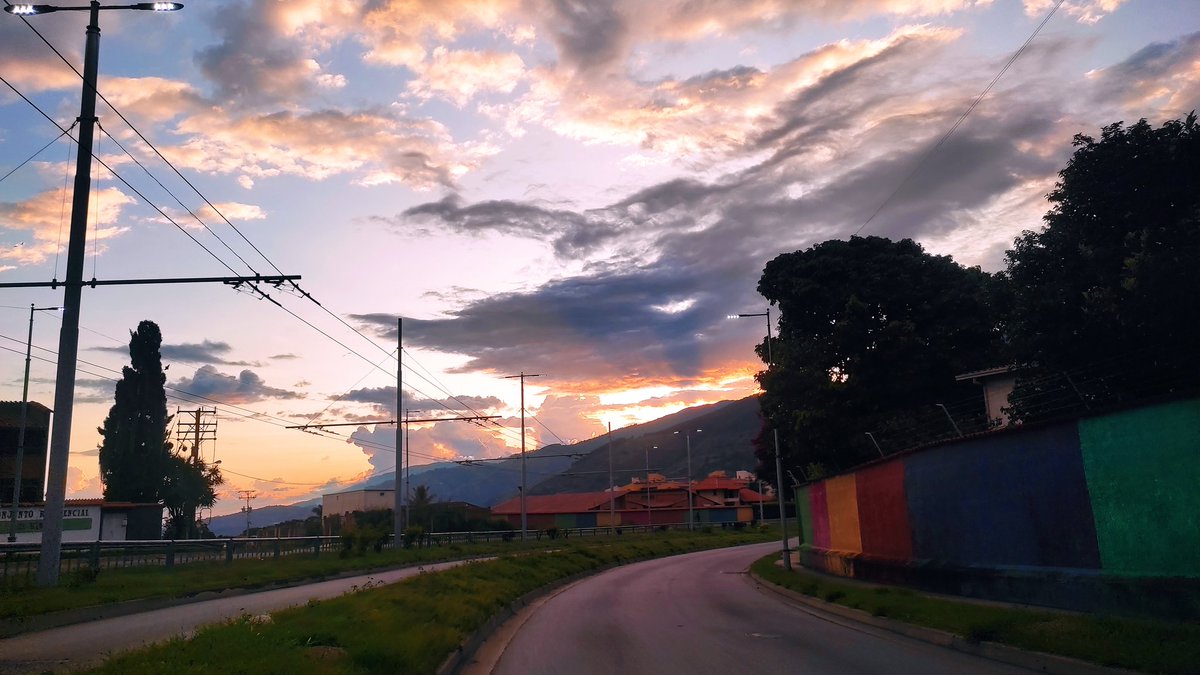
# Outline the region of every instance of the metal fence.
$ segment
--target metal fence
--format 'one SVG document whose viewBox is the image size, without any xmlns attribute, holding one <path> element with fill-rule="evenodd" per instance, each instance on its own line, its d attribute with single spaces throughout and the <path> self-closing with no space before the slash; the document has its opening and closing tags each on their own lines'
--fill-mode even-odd
<svg viewBox="0 0 1200 675">
<path fill-rule="evenodd" d="M 335 554 L 351 547 L 341 536 L 309 536 L 305 537 L 231 538 L 190 540 L 62 542 L 60 575 L 65 575 L 123 568 L 155 566 L 170 569 L 176 565 L 206 562 L 232 562 L 236 560 L 279 558 L 283 556 Z M 40 543 L 0 543 L 0 577 L 6 585 L 23 585 L 35 578 L 40 554 Z M 408 544 L 415 547 L 432 547 L 456 544 L 470 544 L 520 540 L 520 530 L 429 533 Z M 558 528 L 552 531 L 528 530 L 528 539 L 537 541 L 552 537 L 561 538 L 613 535 L 623 533 L 651 532 L 668 526 L 625 526 L 620 527 Z M 378 549 L 391 551 L 396 545 L 390 534 Z"/>
</svg>

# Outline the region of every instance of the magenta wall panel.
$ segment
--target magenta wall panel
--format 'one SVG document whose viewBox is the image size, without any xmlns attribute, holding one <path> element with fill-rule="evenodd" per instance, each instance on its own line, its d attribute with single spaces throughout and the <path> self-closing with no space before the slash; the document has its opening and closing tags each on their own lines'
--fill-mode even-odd
<svg viewBox="0 0 1200 675">
<path fill-rule="evenodd" d="M 822 549 L 830 549 L 831 541 L 825 483 L 821 482 L 812 486 L 810 493 L 813 527 L 813 546 Z"/>
</svg>

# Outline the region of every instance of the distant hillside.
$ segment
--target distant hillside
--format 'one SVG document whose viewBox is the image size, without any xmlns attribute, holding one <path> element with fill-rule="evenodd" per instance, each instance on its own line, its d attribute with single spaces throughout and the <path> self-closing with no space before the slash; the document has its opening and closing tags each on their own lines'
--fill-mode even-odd
<svg viewBox="0 0 1200 675">
<path fill-rule="evenodd" d="M 751 442 L 761 426 L 757 396 L 694 407 L 645 423 L 612 431 L 614 482 L 619 485 L 645 473 L 646 449 L 657 446 L 659 450 L 650 450 L 650 470 L 673 478 L 682 478 L 686 475 L 687 457 L 684 432 L 692 429 L 692 477 L 701 478 L 715 470 L 754 470 L 756 463 Z M 527 476 L 531 494 L 603 490 L 607 486 L 609 462 L 608 435 L 569 445 L 551 444 L 526 454 Z M 487 508 L 517 495 L 521 479 L 521 461 L 518 457 L 467 465 L 439 463 L 412 468 L 412 484 L 428 486 L 437 501 L 464 501 Z M 264 507 L 251 512 L 251 526 L 256 527 L 308 517 L 320 502 L 319 498 L 288 506 Z M 209 528 L 219 535 L 238 535 L 246 529 L 245 514 L 238 513 L 213 518 Z M 386 472 L 338 491 L 372 488 L 394 488 L 395 474 Z"/>
<path fill-rule="evenodd" d="M 704 411 L 697 415 L 674 415 L 623 430 L 631 433 L 613 434 L 612 461 L 614 482 L 619 485 L 628 483 L 631 477 L 644 475 L 648 455 L 651 472 L 660 473 L 669 478 L 684 478 L 687 474 L 687 451 L 685 433 L 691 431 L 692 478 L 702 478 L 712 471 L 755 470 L 756 462 L 751 441 L 761 428 L 757 396 L 691 409 Z M 608 478 L 609 455 L 605 439 L 593 439 L 594 450 L 576 462 L 561 474 L 536 484 L 530 494 L 547 494 L 605 490 Z"/>
</svg>

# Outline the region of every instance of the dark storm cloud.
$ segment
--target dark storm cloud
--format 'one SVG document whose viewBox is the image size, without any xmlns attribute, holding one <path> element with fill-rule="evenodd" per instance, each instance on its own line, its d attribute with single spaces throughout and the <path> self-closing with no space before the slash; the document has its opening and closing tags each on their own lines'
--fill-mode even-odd
<svg viewBox="0 0 1200 675">
<path fill-rule="evenodd" d="M 549 209 L 535 204 L 504 200 L 495 200 L 464 206 L 457 195 L 449 195 L 441 200 L 416 206 L 405 211 L 399 221 L 421 223 L 434 222 L 464 233 L 496 232 L 532 237 L 552 237 L 556 252 L 563 257 L 588 251 L 623 234 L 622 228 L 597 214 L 579 213 L 561 209 Z"/>
<path fill-rule="evenodd" d="M 250 370 L 243 370 L 236 376 L 220 373 L 214 366 L 205 365 L 195 371 L 193 377 L 184 377 L 169 384 L 172 388 L 185 391 L 189 393 L 215 399 L 223 403 L 238 404 L 250 403 L 267 399 L 294 399 L 303 398 L 303 394 L 268 386 L 259 375 Z"/>
<path fill-rule="evenodd" d="M 545 5 L 550 12 L 549 20 L 545 22 L 561 57 L 565 62 L 582 70 L 588 70 L 610 64 L 624 55 L 627 48 L 628 35 L 626 23 L 617 4 L 584 0 L 552 0 Z"/>
<path fill-rule="evenodd" d="M 293 100 L 312 90 L 314 73 L 309 58 L 301 49 L 299 41 L 282 35 L 278 26 L 273 25 L 271 13 L 261 1 L 220 2 L 220 7 L 207 15 L 207 20 L 221 40 L 218 44 L 198 50 L 194 60 L 201 70 L 216 86 L 214 99 L 245 104 L 269 103 Z"/>
<path fill-rule="evenodd" d="M 779 106 L 744 150 L 766 159 L 709 181 L 677 179 L 646 187 L 603 208 L 581 212 L 516 201 L 464 203 L 455 198 L 415 207 L 397 219 L 417 218 L 464 231 L 497 231 L 550 241 L 560 258 L 586 261 L 584 275 L 554 280 L 532 291 L 479 297 L 444 319 L 405 321 L 406 343 L 467 355 L 463 370 L 495 373 L 544 372 L 579 383 L 644 376 L 685 378 L 698 375 L 714 354 L 745 336 L 720 327 L 726 313 L 762 307 L 763 299 L 754 292 L 764 264 L 776 255 L 855 233 L 880 205 L 887 204 L 861 234 L 923 240 L 955 230 L 965 234 L 975 227 L 986 242 L 994 228 L 1034 227 L 1039 223 L 990 223 L 984 217 L 997 199 L 1021 185 L 1049 181 L 1070 154 L 1070 135 L 1059 127 L 1069 104 L 1045 75 L 1071 50 L 1060 44 L 1044 46 L 1037 64 L 1015 69 L 945 142 L 938 141 L 978 94 L 978 80 L 946 75 L 948 66 L 936 63 L 946 36 L 907 38 L 828 75 Z M 632 238 L 641 247 L 635 255 L 592 259 L 600 242 L 619 245 Z M 392 314 L 354 316 L 391 339 L 396 331 Z M 606 239 L 584 235 L 603 224 L 622 235 Z M 1144 62 L 1164 62 L 1161 54 Z"/>
<path fill-rule="evenodd" d="M 619 376 L 694 375 L 700 363 L 698 334 L 712 327 L 714 321 L 725 317 L 737 297 L 749 302 L 749 294 L 728 286 L 733 279 L 756 278 L 759 261 L 748 262 L 742 257 L 726 261 L 719 259 L 706 264 L 683 255 L 670 264 L 634 271 L 609 273 L 555 281 L 529 293 L 500 294 L 481 299 L 454 313 L 450 319 L 404 321 L 406 344 L 468 355 L 469 361 L 461 371 L 490 371 L 505 375 L 522 371 L 552 373 L 555 379 L 580 381 Z M 354 315 L 355 319 L 394 339 L 394 317 L 389 315 Z M 668 309 L 671 303 L 691 303 L 676 312 Z"/>
<path fill-rule="evenodd" d="M 211 341 L 206 339 L 199 343 L 161 344 L 160 351 L 164 361 L 173 362 L 196 363 L 211 363 L 235 366 L 253 366 L 260 365 L 252 362 L 226 360 L 226 355 L 233 350 L 229 343 Z M 93 347 L 93 350 L 113 353 L 128 356 L 128 346 Z"/>
<path fill-rule="evenodd" d="M 1152 100 L 1164 96 L 1164 81 L 1174 82 L 1176 86 L 1165 106 L 1167 115 L 1182 116 L 1200 106 L 1200 47 L 1200 32 L 1185 35 L 1171 42 L 1153 43 L 1137 51 L 1127 59 L 1097 73 L 1096 101 L 1100 104 L 1122 101 L 1139 110 L 1151 109 Z"/>
<path fill-rule="evenodd" d="M 401 406 L 406 410 L 439 411 L 453 411 L 457 412 L 492 409 L 501 405 L 501 401 L 494 397 L 486 397 L 462 395 L 438 399 L 433 399 L 412 395 L 406 392 Z M 393 385 L 384 387 L 355 389 L 338 398 L 342 402 L 370 403 L 394 415 L 396 407 L 396 390 Z M 415 385 L 418 389 L 433 386 L 416 378 L 410 385 Z"/>
</svg>

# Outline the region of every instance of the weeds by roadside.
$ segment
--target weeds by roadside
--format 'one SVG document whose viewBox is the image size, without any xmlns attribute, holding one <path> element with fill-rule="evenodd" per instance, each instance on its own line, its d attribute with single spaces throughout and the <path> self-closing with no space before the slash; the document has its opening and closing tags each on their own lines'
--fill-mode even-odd
<svg viewBox="0 0 1200 675">
<path fill-rule="evenodd" d="M 907 589 L 870 587 L 845 583 L 807 572 L 787 572 L 774 565 L 779 556 L 771 555 L 757 561 L 751 570 L 764 580 L 800 593 L 883 617 L 953 633 L 973 642 L 995 642 L 1023 649 L 1061 655 L 1107 666 L 1174 675 L 1193 675 L 1200 671 L 1200 624 L 1064 613 L 1047 610 L 1002 607 L 930 597 Z"/>
</svg>

